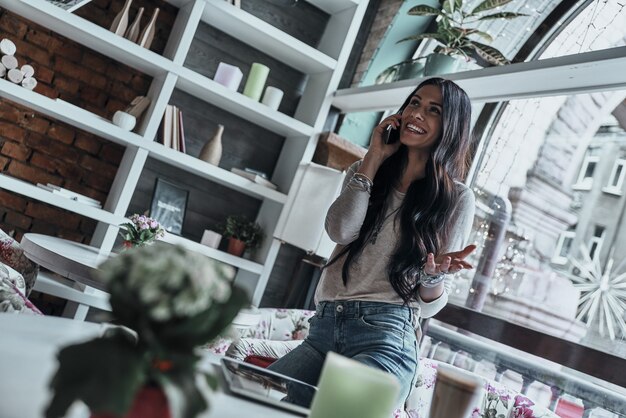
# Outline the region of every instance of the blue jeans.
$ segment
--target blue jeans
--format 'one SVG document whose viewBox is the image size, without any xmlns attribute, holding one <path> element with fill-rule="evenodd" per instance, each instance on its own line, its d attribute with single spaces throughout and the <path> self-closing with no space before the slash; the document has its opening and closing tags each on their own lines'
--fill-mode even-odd
<svg viewBox="0 0 626 418">
<path fill-rule="evenodd" d="M 412 309 L 404 306 L 376 302 L 358 301 L 338 301 L 336 302 L 320 302 L 316 309 L 316 313 L 310 320 L 310 329 L 309 334 L 302 344 L 272 364 L 269 369 L 312 385 L 317 386 L 324 360 L 328 352 L 332 351 L 360 362 L 395 375 L 401 384 L 401 389 L 396 406 L 404 411 L 404 403 L 416 378 L 417 364 L 417 344 L 414 326 L 417 320 Z"/>
</svg>

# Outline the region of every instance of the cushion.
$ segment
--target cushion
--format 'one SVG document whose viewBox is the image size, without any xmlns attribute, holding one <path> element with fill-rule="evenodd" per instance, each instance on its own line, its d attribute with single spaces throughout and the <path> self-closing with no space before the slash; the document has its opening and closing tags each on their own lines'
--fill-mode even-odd
<svg viewBox="0 0 626 418">
<path fill-rule="evenodd" d="M 248 355 L 244 360 L 244 362 L 249 363 L 255 365 L 259 367 L 266 368 L 278 359 L 275 358 L 258 355 Z"/>
<path fill-rule="evenodd" d="M 9 312 L 42 315 L 42 314 L 25 296 L 16 284 L 16 277 L 18 282 L 24 279 L 16 271 L 5 265 L 0 264 L 0 312 Z"/>
<path fill-rule="evenodd" d="M 225 355 L 237 359 L 242 360 L 251 355 L 255 355 L 277 359 L 285 355 L 302 343 L 302 340 L 279 341 L 251 338 L 243 338 L 232 343 L 226 351 Z"/>
<path fill-rule="evenodd" d="M 0 263 L 7 265 L 19 273 L 23 277 L 24 285 L 24 289 L 23 293 L 27 298 L 35 283 L 39 268 L 39 266 L 28 259 L 24 254 L 23 250 L 17 241 L 0 229 Z"/>
</svg>

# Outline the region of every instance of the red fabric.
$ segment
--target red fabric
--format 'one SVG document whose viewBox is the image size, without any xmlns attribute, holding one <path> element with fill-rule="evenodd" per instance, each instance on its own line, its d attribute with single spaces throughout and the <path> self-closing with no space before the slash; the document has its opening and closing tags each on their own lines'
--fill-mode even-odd
<svg viewBox="0 0 626 418">
<path fill-rule="evenodd" d="M 247 355 L 249 356 L 245 357 L 244 362 L 245 362 L 261 367 L 266 368 L 278 359 L 275 358 L 266 356 L 256 355 Z"/>
</svg>

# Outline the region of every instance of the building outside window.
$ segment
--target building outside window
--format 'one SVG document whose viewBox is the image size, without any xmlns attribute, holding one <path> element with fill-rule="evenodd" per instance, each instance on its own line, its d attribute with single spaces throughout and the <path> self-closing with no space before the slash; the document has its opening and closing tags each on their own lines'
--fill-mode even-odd
<svg viewBox="0 0 626 418">
<path fill-rule="evenodd" d="M 584 158 L 579 173 L 576 183 L 572 187 L 577 190 L 590 190 L 593 185 L 593 181 L 595 172 L 600 160 L 599 153 L 599 148 L 590 148 Z"/>
<path fill-rule="evenodd" d="M 589 257 L 593 260 L 598 257 L 604 238 L 605 231 L 605 227 L 599 225 L 595 225 L 593 235 L 590 239 L 588 247 L 589 251 Z"/>
<path fill-rule="evenodd" d="M 568 262 L 568 258 L 571 252 L 573 243 L 575 238 L 576 234 L 574 230 L 569 230 L 563 232 L 559 237 L 552 260 L 551 259 L 552 263 L 564 265 Z"/>
<path fill-rule="evenodd" d="M 621 155 L 615 162 L 610 175 L 609 180 L 605 188 L 603 188 L 603 191 L 612 194 L 621 195 L 625 176 L 626 172 L 625 165 L 626 167 L 626 159 L 624 159 L 624 155 Z"/>
</svg>

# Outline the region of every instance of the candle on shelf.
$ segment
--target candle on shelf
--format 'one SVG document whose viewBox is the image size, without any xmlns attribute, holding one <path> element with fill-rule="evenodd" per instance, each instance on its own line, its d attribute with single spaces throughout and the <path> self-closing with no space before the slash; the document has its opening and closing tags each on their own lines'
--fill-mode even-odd
<svg viewBox="0 0 626 418">
<path fill-rule="evenodd" d="M 229 89 L 235 91 L 237 91 L 243 76 L 242 71 L 236 66 L 231 65 L 221 62 L 220 62 L 217 69 L 214 79 L 216 82 L 223 85 Z"/>
<path fill-rule="evenodd" d="M 269 73 L 269 68 L 263 64 L 257 63 L 253 63 L 244 88 L 243 94 L 249 97 L 254 100 L 258 101 L 261 97 L 262 92 Z"/>
<path fill-rule="evenodd" d="M 318 391 L 313 400 L 309 418 L 371 418 L 390 417 L 397 403 L 400 390 L 400 385 L 396 377 L 388 373 L 363 364 L 335 353 L 329 351 L 323 366 L 318 386 Z"/>
<path fill-rule="evenodd" d="M 218 248 L 221 241 L 222 235 L 214 231 L 210 230 L 204 230 L 201 240 L 201 244 L 212 248 Z"/>
<path fill-rule="evenodd" d="M 272 86 L 268 86 L 265 91 L 262 101 L 262 103 L 274 110 L 278 110 L 280 104 L 283 96 L 283 91 L 277 88 Z"/>
</svg>

